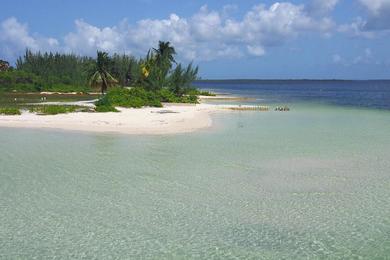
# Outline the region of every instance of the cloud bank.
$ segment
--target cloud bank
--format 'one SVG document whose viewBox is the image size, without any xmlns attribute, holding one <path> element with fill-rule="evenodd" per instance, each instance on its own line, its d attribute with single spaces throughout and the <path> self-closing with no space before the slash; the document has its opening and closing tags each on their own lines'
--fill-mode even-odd
<svg viewBox="0 0 390 260">
<path fill-rule="evenodd" d="M 362 37 L 369 38 L 373 38 L 384 34 L 388 34 L 390 30 L 390 0 L 357 0 L 366 12 L 367 16 L 366 18 L 356 17 L 352 23 L 339 26 L 339 31 L 346 33 L 352 36 Z"/>
<path fill-rule="evenodd" d="M 69 52 L 85 55 L 95 55 L 96 49 L 111 52 L 132 54 L 137 56 L 145 53 L 151 46 L 155 46 L 159 40 L 170 41 L 175 47 L 180 55 L 180 59 L 191 60 L 211 60 L 221 58 L 232 58 L 248 56 L 264 56 L 270 47 L 281 45 L 306 33 L 314 33 L 328 36 L 335 32 L 346 33 L 357 36 L 371 37 L 376 31 L 389 29 L 390 5 L 390 0 L 357 0 L 366 9 L 368 14 L 367 19 L 357 18 L 353 23 L 337 26 L 330 15 L 340 0 L 313 0 L 308 5 L 294 4 L 289 2 L 275 3 L 269 6 L 262 4 L 254 6 L 239 19 L 228 16 L 230 11 L 235 6 L 226 6 L 219 11 L 211 10 L 206 6 L 201 7 L 197 12 L 190 17 L 181 17 L 176 14 L 171 14 L 167 19 L 144 19 L 132 24 L 124 20 L 115 26 L 99 28 L 81 19 L 76 20 L 74 31 L 67 33 L 61 40 L 30 33 L 27 24 L 23 24 L 13 17 L 4 20 L 0 25 L 0 56 L 12 61 L 27 48 L 34 50 Z"/>
</svg>

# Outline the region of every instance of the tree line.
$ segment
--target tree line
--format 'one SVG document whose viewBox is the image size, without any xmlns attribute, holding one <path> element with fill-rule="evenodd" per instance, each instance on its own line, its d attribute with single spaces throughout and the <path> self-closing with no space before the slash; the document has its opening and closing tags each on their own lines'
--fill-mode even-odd
<svg viewBox="0 0 390 260">
<path fill-rule="evenodd" d="M 191 88 L 191 82 L 197 79 L 198 68 L 191 63 L 187 65 L 182 65 L 175 60 L 176 52 L 173 46 L 168 42 L 164 42 L 160 41 L 157 47 L 149 50 L 145 57 L 137 59 L 133 56 L 124 54 L 110 54 L 98 51 L 96 57 L 81 56 L 73 54 L 69 54 L 46 52 L 33 52 L 27 49 L 23 56 L 19 57 L 16 62 L 16 67 L 12 68 L 6 61 L 0 61 L 0 89 L 7 91 L 15 90 L 18 91 L 58 91 L 62 92 L 75 91 L 80 91 L 87 92 L 99 89 L 102 93 L 112 86 L 131 87 L 141 87 L 148 91 L 153 91 L 168 90 L 177 96 L 181 96 L 188 92 Z"/>
</svg>

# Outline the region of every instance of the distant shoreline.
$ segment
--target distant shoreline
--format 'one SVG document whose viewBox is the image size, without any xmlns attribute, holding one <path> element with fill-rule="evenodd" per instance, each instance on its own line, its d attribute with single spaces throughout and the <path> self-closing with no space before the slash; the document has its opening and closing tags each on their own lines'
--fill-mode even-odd
<svg viewBox="0 0 390 260">
<path fill-rule="evenodd" d="M 296 83 L 309 82 L 307 83 L 320 82 L 328 82 L 332 83 L 337 82 L 368 82 L 366 81 L 375 82 L 390 82 L 390 79 L 366 79 L 362 80 L 356 79 L 200 79 L 202 80 L 197 80 L 192 83 L 274 83 L 287 82 L 292 83 L 290 82 Z"/>
</svg>

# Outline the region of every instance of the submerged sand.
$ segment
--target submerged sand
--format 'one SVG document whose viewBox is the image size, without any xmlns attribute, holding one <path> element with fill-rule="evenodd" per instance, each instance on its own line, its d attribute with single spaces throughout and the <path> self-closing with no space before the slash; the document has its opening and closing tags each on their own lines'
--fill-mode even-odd
<svg viewBox="0 0 390 260">
<path fill-rule="evenodd" d="M 207 104 L 187 105 L 172 104 L 166 105 L 162 108 L 151 108 L 147 107 L 139 109 L 118 108 L 119 113 L 112 112 L 106 113 L 89 113 L 83 112 L 53 115 L 37 115 L 33 113 L 23 112 L 22 115 L 10 116 L 0 116 L 0 127 L 36 128 L 41 129 L 56 129 L 95 132 L 108 132 L 128 134 L 149 134 L 153 135 L 160 134 L 168 134 L 185 133 L 207 128 L 212 125 L 212 120 L 210 114 L 219 111 L 227 111 L 221 106 Z"/>
</svg>

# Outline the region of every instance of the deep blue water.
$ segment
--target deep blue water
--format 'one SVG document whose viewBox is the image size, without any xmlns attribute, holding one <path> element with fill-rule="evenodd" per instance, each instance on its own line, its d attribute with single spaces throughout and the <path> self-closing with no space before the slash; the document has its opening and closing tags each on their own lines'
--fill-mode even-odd
<svg viewBox="0 0 390 260">
<path fill-rule="evenodd" d="M 346 106 L 363 107 L 390 110 L 390 80 L 358 81 L 327 81 L 305 80 L 229 80 L 225 81 L 203 81 L 195 82 L 194 85 L 202 89 L 208 89 L 220 93 L 226 93 L 251 97 L 256 98 L 257 102 L 274 103 L 290 103 L 306 101 L 332 104 Z"/>
</svg>

